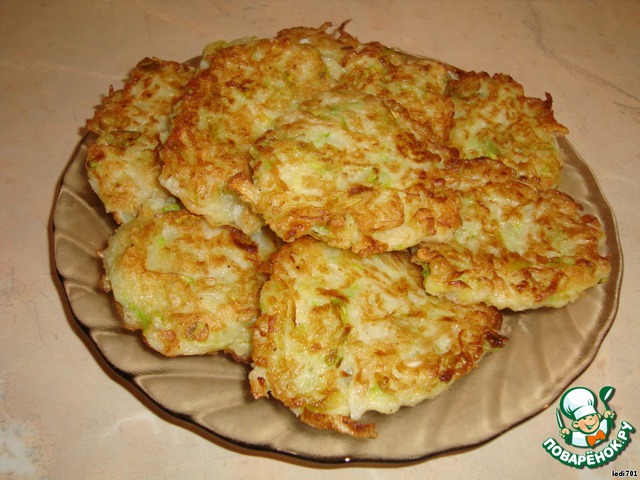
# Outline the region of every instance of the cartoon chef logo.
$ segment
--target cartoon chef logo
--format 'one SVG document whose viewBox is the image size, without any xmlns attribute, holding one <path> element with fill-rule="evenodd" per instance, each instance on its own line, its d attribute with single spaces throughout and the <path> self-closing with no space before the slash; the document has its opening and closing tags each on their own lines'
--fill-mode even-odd
<svg viewBox="0 0 640 480">
<path fill-rule="evenodd" d="M 630 444 L 635 428 L 627 420 L 616 421 L 619 425 L 618 430 L 614 431 L 614 419 L 616 415 L 609 407 L 608 402 L 614 394 L 614 387 L 606 386 L 601 388 L 597 397 L 590 389 L 583 387 L 575 387 L 568 390 L 563 394 L 556 409 L 556 419 L 562 441 L 549 436 L 541 445 L 550 456 L 567 466 L 580 469 L 586 467 L 590 469 L 600 467 L 614 461 L 626 448 Z M 577 452 L 563 446 L 562 442 L 581 449 Z M 601 411 L 598 410 L 598 401 L 601 401 Z"/>
<path fill-rule="evenodd" d="M 605 410 L 600 414 L 597 409 L 598 404 L 596 395 L 589 389 L 582 387 L 571 388 L 565 392 L 560 401 L 560 408 L 555 411 L 561 437 L 571 446 L 586 448 L 593 448 L 606 440 L 613 429 L 615 414 L 608 406 L 607 402 L 613 394 L 614 388 L 606 386 L 599 391 L 599 396 Z M 565 425 L 562 415 L 570 420 L 571 429 Z"/>
</svg>

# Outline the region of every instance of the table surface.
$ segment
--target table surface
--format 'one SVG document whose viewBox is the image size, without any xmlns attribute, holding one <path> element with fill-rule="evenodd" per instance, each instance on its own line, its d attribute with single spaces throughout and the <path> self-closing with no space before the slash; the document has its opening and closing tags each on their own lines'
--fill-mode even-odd
<svg viewBox="0 0 640 480">
<path fill-rule="evenodd" d="M 55 2 L 4 0 L 0 3 L 0 151 L 2 194 L 7 208 L 0 209 L 1 239 L 0 260 L 0 478 L 110 479 L 115 478 L 271 478 L 342 479 L 507 478 L 609 478 L 613 470 L 640 469 L 640 439 L 635 439 L 615 461 L 599 469 L 573 469 L 552 458 L 541 446 L 546 438 L 557 434 L 552 407 L 479 447 L 406 466 L 384 467 L 317 468 L 283 459 L 236 452 L 160 417 L 102 368 L 66 313 L 51 258 L 50 219 L 59 177 L 83 133 L 83 126 L 111 84 L 118 89 L 130 68 L 145 55 L 182 61 L 198 55 L 204 45 L 214 40 L 273 35 L 281 28 L 351 20 L 348 31 L 363 41 L 377 40 L 394 47 L 443 60 L 465 69 L 507 73 L 524 85 L 527 96 L 540 97 L 552 93 L 556 117 L 571 130 L 568 138 L 590 166 L 616 215 L 625 263 L 618 314 L 590 367 L 571 384 L 596 389 L 609 384 L 617 389 L 611 405 L 621 419 L 640 425 L 639 376 L 640 234 L 637 210 L 640 205 L 638 168 L 640 157 L 640 1 L 513 1 L 509 0 L 399 1 L 184 1 L 60 0 Z"/>
</svg>

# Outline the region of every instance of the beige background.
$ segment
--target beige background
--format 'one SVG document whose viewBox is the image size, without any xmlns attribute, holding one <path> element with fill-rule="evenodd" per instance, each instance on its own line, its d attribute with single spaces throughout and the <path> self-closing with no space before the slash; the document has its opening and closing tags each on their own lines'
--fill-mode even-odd
<svg viewBox="0 0 640 480">
<path fill-rule="evenodd" d="M 616 215 L 625 257 L 625 270 L 618 315 L 593 364 L 573 383 L 595 389 L 608 384 L 618 389 L 612 403 L 619 416 L 640 427 L 639 381 L 640 233 L 637 210 L 640 206 L 640 1 L 473 1 L 353 1 L 349 0 L 279 1 L 157 1 L 145 0 L 41 1 L 1 0 L 0 7 L 0 151 L 2 196 L 0 248 L 0 478 L 104 479 L 189 478 L 383 479 L 468 478 L 611 478 L 611 469 L 640 469 L 640 438 L 636 438 L 613 464 L 594 470 L 576 470 L 560 465 L 541 448 L 541 441 L 556 432 L 553 408 L 547 410 L 481 447 L 404 467 L 316 469 L 254 455 L 236 454 L 158 416 L 102 370 L 67 318 L 52 274 L 48 228 L 58 178 L 82 134 L 83 125 L 111 83 L 117 88 L 131 67 L 145 55 L 180 61 L 196 56 L 207 42 L 253 35 L 268 36 L 285 27 L 352 20 L 348 30 L 362 41 L 377 40 L 394 47 L 437 58 L 466 69 L 509 73 L 524 85 L 527 95 L 541 97 L 548 91 L 553 95 L 556 117 L 571 129 L 569 139 L 592 168 Z"/>
</svg>

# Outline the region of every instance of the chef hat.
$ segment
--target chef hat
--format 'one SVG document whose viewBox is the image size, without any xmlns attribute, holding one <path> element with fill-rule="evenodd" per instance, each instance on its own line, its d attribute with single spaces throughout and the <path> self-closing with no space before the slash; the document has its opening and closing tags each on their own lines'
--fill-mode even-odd
<svg viewBox="0 0 640 480">
<path fill-rule="evenodd" d="M 577 420 L 589 415 L 593 415 L 597 413 L 596 406 L 596 396 L 588 389 L 581 387 L 576 387 L 565 392 L 560 402 L 560 406 L 564 414 L 568 417 Z"/>
</svg>

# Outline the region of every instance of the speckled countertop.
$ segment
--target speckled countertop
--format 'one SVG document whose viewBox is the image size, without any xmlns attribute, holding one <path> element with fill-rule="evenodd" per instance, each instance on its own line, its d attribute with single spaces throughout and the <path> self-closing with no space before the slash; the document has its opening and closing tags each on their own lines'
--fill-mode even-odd
<svg viewBox="0 0 640 480">
<path fill-rule="evenodd" d="M 617 218 L 625 265 L 618 313 L 592 364 L 572 385 L 616 387 L 614 406 L 619 417 L 640 426 L 640 356 L 638 352 L 640 297 L 640 174 L 640 3 L 636 1 L 531 0 L 375 1 L 330 0 L 318 1 L 133 1 L 111 0 L 73 1 L 4 0 L 0 4 L 0 150 L 2 197 L 0 247 L 0 478 L 103 479 L 216 478 L 366 479 L 485 478 L 610 478 L 613 470 L 640 470 L 640 442 L 634 439 L 615 461 L 596 469 L 566 467 L 541 448 L 542 440 L 556 433 L 554 409 L 548 409 L 480 447 L 402 467 L 315 468 L 265 456 L 238 453 L 162 418 L 103 370 L 68 318 L 56 283 L 49 236 L 50 220 L 58 179 L 82 135 L 83 125 L 111 83 L 118 88 L 130 68 L 145 55 L 174 60 L 192 59 L 210 40 L 272 35 L 282 28 L 353 19 L 348 30 L 362 41 L 377 40 L 394 47 L 443 60 L 465 69 L 509 73 L 524 86 L 529 97 L 552 93 L 556 117 L 571 130 L 568 139 L 591 167 Z"/>
</svg>

